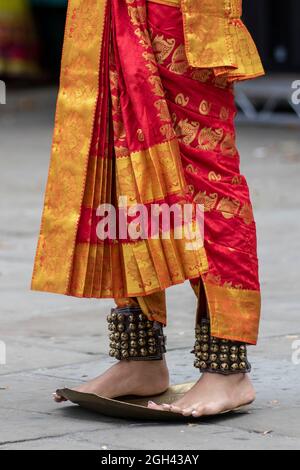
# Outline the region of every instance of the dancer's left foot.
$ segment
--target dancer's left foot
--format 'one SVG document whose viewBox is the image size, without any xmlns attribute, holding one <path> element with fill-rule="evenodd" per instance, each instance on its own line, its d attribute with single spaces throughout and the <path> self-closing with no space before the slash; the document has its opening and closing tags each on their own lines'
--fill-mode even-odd
<svg viewBox="0 0 300 470">
<path fill-rule="evenodd" d="M 204 373 L 195 385 L 179 400 L 170 405 L 166 404 L 162 405 L 158 405 L 150 401 L 148 407 L 152 409 L 164 410 L 188 416 L 198 417 L 211 415 L 215 415 L 238 408 L 251 403 L 255 400 L 255 391 L 248 374 L 237 374 L 225 375 L 210 373 Z"/>
<path fill-rule="evenodd" d="M 169 375 L 165 357 L 161 360 L 149 361 L 130 361 L 123 360 L 116 363 L 100 376 L 72 390 L 84 393 L 90 393 L 109 398 L 121 397 L 126 395 L 149 396 L 158 395 L 166 391 L 169 385 Z M 53 400 L 59 403 L 67 400 L 57 393 L 53 393 Z"/>
</svg>

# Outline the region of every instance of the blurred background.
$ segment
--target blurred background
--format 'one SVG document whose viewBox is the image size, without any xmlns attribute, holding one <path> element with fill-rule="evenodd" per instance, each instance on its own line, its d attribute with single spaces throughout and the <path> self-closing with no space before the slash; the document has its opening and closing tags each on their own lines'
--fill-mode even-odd
<svg viewBox="0 0 300 470">
<path fill-rule="evenodd" d="M 112 304 L 111 300 L 82 300 L 30 291 L 32 269 L 41 216 L 51 146 L 67 0 L 0 0 L 0 310 L 0 340 L 7 346 L 7 364 L 0 366 L 0 418 L 5 424 L 0 431 L 0 444 L 8 441 L 7 448 L 79 448 L 95 446 L 101 441 L 98 430 L 84 435 L 84 443 L 79 442 L 77 432 L 93 430 L 93 420 L 87 415 L 67 417 L 51 403 L 50 394 L 56 387 L 78 383 L 79 376 L 83 381 L 106 366 L 105 317 Z M 239 428 L 228 419 L 225 426 L 210 427 L 212 435 L 205 434 L 209 426 L 184 428 L 183 432 L 169 426 L 162 443 L 158 430 L 148 424 L 147 432 L 152 445 L 162 445 L 170 449 L 183 446 L 193 449 L 208 446 L 227 448 L 300 448 L 300 363 L 292 359 L 296 346 L 300 345 L 299 296 L 300 266 L 300 106 L 292 97 L 292 84 L 300 80 L 300 1 L 244 0 L 244 19 L 256 42 L 267 73 L 265 77 L 239 84 L 236 88 L 236 99 L 239 110 L 237 132 L 242 171 L 248 178 L 256 217 L 263 303 L 260 340 L 258 346 L 250 351 L 258 397 L 255 413 L 239 418 Z M 195 304 L 188 283 L 173 288 L 168 303 L 171 320 L 167 330 L 170 362 L 174 365 L 172 382 L 196 380 L 196 372 L 186 365 L 190 363 L 188 352 L 192 343 Z M 133 438 L 133 426 L 129 434 L 125 424 L 119 441 Z M 1 79 L 6 84 L 6 104 L 1 104 Z M 105 445 L 109 443 L 115 428 L 113 424 L 110 430 L 105 429 Z M 147 444 L 138 440 L 141 433 L 139 426 L 135 435 L 140 447 Z M 108 425 L 97 422 L 97 429 Z"/>
<path fill-rule="evenodd" d="M 0 75 L 16 85 L 33 84 L 44 82 L 55 81 L 59 75 L 60 59 L 63 38 L 67 4 L 67 0 L 0 0 Z"/>
</svg>

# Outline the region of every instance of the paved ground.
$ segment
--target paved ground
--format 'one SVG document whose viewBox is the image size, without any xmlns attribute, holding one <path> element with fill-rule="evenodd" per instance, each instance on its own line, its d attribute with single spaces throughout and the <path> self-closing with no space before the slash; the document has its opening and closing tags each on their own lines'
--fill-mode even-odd
<svg viewBox="0 0 300 470">
<path fill-rule="evenodd" d="M 64 384 L 73 385 L 104 370 L 110 361 L 106 356 L 105 315 L 112 303 L 108 301 L 88 301 L 30 292 L 29 288 L 33 259 L 40 219 L 49 154 L 54 103 L 54 93 L 49 91 L 33 96 L 21 93 L 8 96 L 8 105 L 0 107 L 1 170 L 0 175 L 0 293 L 1 323 L 0 338 L 7 345 L 7 365 L 0 365 L 0 449 L 167 449 L 300 449 L 300 366 L 292 362 L 293 342 L 300 338 L 299 304 L 300 226 L 300 195 L 299 186 L 300 164 L 300 130 L 245 127 L 239 129 L 243 171 L 248 176 L 256 209 L 263 295 L 263 316 L 259 346 L 250 351 L 254 367 L 253 377 L 258 391 L 258 398 L 250 413 L 188 424 L 169 424 L 130 422 L 107 418 L 87 412 L 71 405 L 57 406 L 51 401 L 51 392 Z M 169 359 L 172 369 L 172 381 L 194 380 L 197 376 L 188 353 L 192 343 L 194 297 L 187 283 L 170 290 L 168 298 L 171 321 L 167 332 L 170 346 Z"/>
</svg>

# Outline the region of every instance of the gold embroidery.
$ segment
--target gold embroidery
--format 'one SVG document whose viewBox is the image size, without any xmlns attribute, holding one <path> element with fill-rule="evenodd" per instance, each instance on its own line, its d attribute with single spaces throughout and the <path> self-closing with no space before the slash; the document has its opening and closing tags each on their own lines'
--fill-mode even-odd
<svg viewBox="0 0 300 470">
<path fill-rule="evenodd" d="M 261 299 L 260 292 L 255 290 L 248 290 L 241 287 L 235 288 L 217 285 L 209 280 L 205 277 L 204 284 L 209 307 L 211 322 L 211 334 L 216 337 L 230 339 L 243 342 L 250 344 L 256 344 L 257 340 L 261 303 Z"/>
<path fill-rule="evenodd" d="M 210 112 L 212 105 L 212 103 L 210 103 L 206 100 L 202 100 L 201 104 L 200 102 L 199 110 L 202 115 L 208 115 Z"/>
<path fill-rule="evenodd" d="M 159 64 L 163 64 L 163 63 L 169 56 L 172 52 L 174 48 L 176 43 L 175 39 L 172 38 L 168 39 L 164 39 L 164 35 L 158 35 L 153 38 L 152 44 L 156 57 L 156 59 Z"/>
<path fill-rule="evenodd" d="M 188 105 L 189 101 L 189 97 L 184 95 L 183 93 L 179 93 L 175 98 L 175 103 L 179 105 L 180 106 L 184 107 Z"/>
<path fill-rule="evenodd" d="M 186 57 L 184 45 L 179 45 L 175 51 L 174 52 L 172 58 L 172 62 L 168 67 L 171 71 L 177 74 L 181 75 L 185 73 L 188 69 L 188 65 Z"/>
<path fill-rule="evenodd" d="M 233 217 L 238 213 L 240 206 L 240 202 L 237 200 L 233 200 L 227 197 L 223 197 L 219 202 L 217 206 L 217 210 L 219 210 L 222 214 L 224 218 L 229 219 Z"/>
<path fill-rule="evenodd" d="M 110 70 L 109 74 L 110 78 L 110 85 L 111 89 L 117 89 L 118 87 L 118 75 L 117 71 L 113 70 Z"/>
<path fill-rule="evenodd" d="M 163 89 L 160 77 L 155 75 L 153 75 L 149 77 L 149 81 L 153 87 L 153 90 L 156 95 L 162 97 L 164 97 L 165 94 Z"/>
<path fill-rule="evenodd" d="M 229 116 L 229 109 L 225 107 L 222 107 L 220 111 L 220 119 L 224 120 L 224 121 L 228 120 Z"/>
<path fill-rule="evenodd" d="M 209 181 L 211 181 L 216 182 L 221 180 L 221 175 L 219 174 L 214 173 L 216 172 L 211 171 L 208 176 Z"/>
<path fill-rule="evenodd" d="M 137 136 L 139 141 L 142 142 L 145 140 L 145 137 L 143 132 L 142 129 L 138 129 L 137 132 Z"/>
<path fill-rule="evenodd" d="M 35 271 L 33 285 L 44 290 L 88 296 L 105 297 L 148 294 L 190 277 L 196 277 L 209 268 L 203 252 L 189 256 L 184 243 L 178 245 L 173 239 L 165 242 L 161 240 L 148 244 L 144 242 L 120 245 L 116 243 L 110 246 L 82 244 L 75 246 L 74 266 L 70 264 L 74 250 L 74 231 L 81 205 L 80 195 L 83 188 L 84 166 L 90 145 L 93 109 L 98 91 L 98 76 L 87 81 L 87 76 L 75 82 L 72 70 L 99 70 L 99 59 L 101 47 L 95 43 L 95 29 L 99 40 L 103 23 L 102 8 L 106 2 L 91 0 L 71 0 L 69 11 L 75 27 L 70 28 L 70 15 L 67 22 L 67 36 L 76 41 L 65 53 L 64 73 L 60 95 L 58 120 L 53 143 L 53 167 L 49 172 L 48 190 L 56 196 L 47 194 L 44 220 L 36 263 L 39 272 Z M 151 150 L 147 157 L 138 152 L 130 155 L 126 146 L 116 146 L 118 171 L 121 175 L 123 160 L 125 174 L 124 184 L 138 189 L 146 201 L 167 190 L 174 195 L 184 183 L 178 178 L 172 181 L 173 176 L 179 174 L 178 163 L 168 145 L 177 145 L 175 138 L 173 143 Z M 234 338 L 245 341 L 255 341 L 255 328 L 258 322 L 259 303 L 257 291 L 245 291 L 240 283 L 232 289 L 232 282 L 224 283 L 222 291 L 209 291 L 210 307 L 212 318 L 213 332 L 216 336 L 240 334 L 244 338 Z M 182 50 L 173 56 L 172 66 L 181 74 L 189 67 Z M 196 198 L 205 202 L 206 211 L 216 207 L 218 194 L 197 193 Z M 145 67 L 153 74 L 157 73 L 154 56 L 146 49 L 143 56 L 146 62 Z M 93 200 L 93 184 L 98 180 L 91 170 L 87 175 L 90 192 L 86 192 L 86 201 Z M 140 189 L 145 182 L 144 176 L 156 175 L 153 191 L 147 192 Z M 194 69 L 193 76 L 205 81 L 214 72 L 204 69 Z M 246 205 L 241 208 L 240 215 L 246 223 L 251 223 L 250 207 Z M 175 135 L 171 125 L 167 123 L 160 128 L 169 140 Z M 242 327 L 233 332 L 232 317 L 225 317 L 225 312 L 232 312 L 237 324 L 241 321 Z M 137 33 L 144 48 L 150 44 L 146 33 Z M 230 138 L 226 135 L 224 139 L 224 152 L 232 152 Z M 72 7 L 83 9 L 85 25 L 79 21 L 80 17 Z M 114 115 L 120 111 L 118 97 L 113 97 Z M 227 78 L 221 75 L 214 83 L 226 86 Z M 59 189 L 55 188 L 58 171 L 64 183 Z M 74 112 L 68 114 L 63 106 L 72 102 Z M 157 96 L 163 98 L 162 87 L 154 83 L 154 90 L 159 92 Z M 125 140 L 124 128 L 117 124 L 120 139 Z M 231 26 L 244 30 L 240 22 L 231 20 Z M 242 182 L 242 177 L 235 176 L 231 181 L 237 185 Z M 138 140 L 143 142 L 143 130 L 137 129 Z M 97 184 L 105 193 L 109 188 L 109 184 Z M 100 165 L 110 165 L 112 161 L 102 158 Z M 162 104 L 158 109 L 167 117 L 166 107 Z M 137 16 L 144 13 L 136 11 L 132 15 L 133 21 L 137 21 Z M 111 78 L 111 88 L 116 84 L 117 78 L 114 74 Z M 218 179 L 221 175 L 211 172 L 209 177 Z M 136 193 L 128 191 L 132 198 L 131 203 L 136 200 Z M 79 172 L 74 176 L 70 169 L 73 165 Z M 184 106 L 188 98 L 182 94 L 183 102 L 178 104 Z M 187 189 L 194 195 L 195 189 L 191 184 Z M 220 110 L 220 118 L 225 120 L 226 113 Z M 228 209 L 229 204 L 223 202 L 221 209 Z M 76 105 L 83 103 L 87 104 L 84 110 Z M 102 174 L 111 177 L 111 173 L 101 170 Z M 76 47 L 82 54 L 76 57 Z M 72 285 L 68 291 L 70 275 Z M 235 204 L 230 208 L 236 213 Z M 174 146 L 174 154 L 180 151 Z M 127 0 L 129 6 L 135 1 Z M 212 140 L 218 140 L 218 136 L 213 136 Z M 214 280 L 218 282 L 219 277 L 215 275 Z M 187 123 L 192 129 L 194 123 Z M 105 265 L 105 272 L 99 272 Z M 204 8 L 207 0 L 202 0 Z M 176 123 L 175 112 L 172 117 Z M 223 69 L 223 75 L 229 72 Z M 89 162 L 92 168 L 95 162 Z M 56 254 L 56 250 L 59 255 L 59 263 Z M 130 269 L 126 270 L 127 262 Z"/>
<path fill-rule="evenodd" d="M 177 136 L 182 139 L 183 143 L 187 145 L 190 145 L 195 139 L 197 135 L 200 126 L 199 122 L 194 122 L 196 121 L 189 122 L 188 119 L 183 119 L 185 120 L 180 120 L 177 125 L 175 131 Z"/>
<path fill-rule="evenodd" d="M 193 196 L 195 191 L 195 189 L 193 185 L 188 185 L 188 190 L 189 194 Z"/>
<path fill-rule="evenodd" d="M 215 208 L 218 198 L 218 194 L 216 193 L 212 193 L 208 195 L 207 196 L 206 191 L 202 192 L 200 192 L 195 196 L 194 201 L 195 203 L 200 204 L 204 206 L 204 212 L 208 212 Z"/>
<path fill-rule="evenodd" d="M 209 282 L 215 285 L 217 285 L 221 286 L 222 282 L 222 280 L 221 275 L 215 275 L 210 272 L 208 272 L 205 276 L 205 282 Z M 211 241 L 210 243 L 212 243 Z"/>
<path fill-rule="evenodd" d="M 167 103 L 164 99 L 160 99 L 154 103 L 158 111 L 158 115 L 162 121 L 171 119 L 170 118 L 169 109 Z"/>
<path fill-rule="evenodd" d="M 198 174 L 198 170 L 191 164 L 188 164 L 186 167 L 186 171 L 193 174 Z"/>
<path fill-rule="evenodd" d="M 141 22 L 145 23 L 146 19 L 146 10 L 145 6 L 131 7 L 130 5 L 128 8 L 128 12 L 130 16 L 132 24 L 135 26 L 139 26 Z M 129 3 L 128 0 L 127 3 Z"/>
<path fill-rule="evenodd" d="M 254 219 L 252 207 L 249 203 L 243 205 L 240 212 L 240 216 L 244 221 L 247 225 L 250 225 L 252 222 L 253 224 Z"/>
<path fill-rule="evenodd" d="M 147 203 L 163 199 L 166 194 L 177 194 L 184 186 L 181 169 L 176 163 L 174 156 L 179 150 L 177 140 L 173 139 L 172 141 L 159 144 L 146 150 L 141 150 L 116 160 L 117 184 L 117 197 L 127 195 L 129 200 L 132 204 L 141 203 Z"/>
<path fill-rule="evenodd" d="M 221 144 L 220 149 L 221 147 L 221 151 L 224 156 L 233 156 L 237 154 L 237 151 L 235 143 L 235 136 L 231 134 L 227 133 L 224 138 L 224 139 Z"/>
<path fill-rule="evenodd" d="M 153 3 L 156 3 L 171 6 L 178 7 L 179 9 L 180 5 L 180 1 L 182 0 L 146 0 Z"/>
<path fill-rule="evenodd" d="M 123 121 L 115 120 L 113 122 L 114 134 L 114 138 L 115 142 L 118 141 L 124 142 L 126 139 L 126 133 Z"/>
<path fill-rule="evenodd" d="M 226 75 L 222 76 L 221 74 L 220 76 L 216 76 L 213 81 L 213 82 L 216 87 L 223 88 L 228 88 L 229 84 L 228 80 L 228 76 Z"/>
<path fill-rule="evenodd" d="M 226 0 L 222 1 L 210 0 L 181 0 L 181 8 L 183 16 L 184 29 L 185 33 L 185 48 L 188 62 L 190 66 L 195 67 L 213 69 L 213 73 L 223 81 L 216 82 L 216 86 L 226 86 L 228 80 L 242 80 L 265 74 L 260 59 L 260 58 L 252 38 L 241 20 L 242 11 L 241 4 L 241 0 Z"/>
<path fill-rule="evenodd" d="M 115 149 L 116 157 L 119 158 L 119 157 L 122 158 L 128 156 L 129 152 L 129 151 L 128 147 L 124 146 L 116 146 L 115 144 Z"/>
<path fill-rule="evenodd" d="M 150 49 L 148 48 L 152 47 L 151 41 L 148 30 L 146 29 L 142 29 L 139 27 L 134 32 L 136 36 L 140 38 L 140 44 L 146 49 Z"/>
<path fill-rule="evenodd" d="M 173 126 L 169 123 L 160 127 L 160 131 L 162 135 L 167 139 L 165 140 L 170 140 L 177 136 L 176 135 L 174 131 Z"/>
<path fill-rule="evenodd" d="M 236 185 L 240 185 L 242 182 L 242 176 L 238 175 L 235 175 L 232 179 L 232 184 Z"/>
<path fill-rule="evenodd" d="M 193 70 L 192 74 L 192 78 L 199 81 L 203 83 L 207 82 L 212 75 L 213 74 L 212 70 L 208 69 L 205 69 L 197 68 Z"/>
<path fill-rule="evenodd" d="M 224 132 L 222 128 L 216 129 L 206 128 L 204 128 L 200 131 L 198 139 L 199 144 L 199 148 L 210 151 L 214 150 L 222 138 Z"/>
<path fill-rule="evenodd" d="M 99 64 L 105 18 L 106 0 L 99 5 L 98 0 L 73 0 L 69 2 L 66 26 L 66 39 L 63 50 L 62 63 L 61 86 L 58 98 L 51 161 L 47 185 L 43 215 L 32 281 L 32 289 L 61 293 L 68 293 L 74 253 L 77 228 L 83 196 L 88 158 L 94 121 L 93 111 L 97 103 L 99 82 L 98 78 Z M 85 106 L 78 106 L 71 98 L 77 96 Z M 77 70 L 82 70 L 82 79 L 78 82 Z M 96 71 L 90 75 L 88 71 Z"/>
<path fill-rule="evenodd" d="M 146 63 L 146 67 L 149 71 L 149 72 L 153 74 L 157 72 L 157 66 L 153 61 L 149 61 L 151 62 Z"/>
</svg>

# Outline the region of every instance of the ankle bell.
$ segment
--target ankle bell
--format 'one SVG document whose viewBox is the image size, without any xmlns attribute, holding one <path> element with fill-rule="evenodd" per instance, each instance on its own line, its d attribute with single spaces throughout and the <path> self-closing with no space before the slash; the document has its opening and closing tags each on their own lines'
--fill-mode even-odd
<svg viewBox="0 0 300 470">
<path fill-rule="evenodd" d="M 166 350 L 166 337 L 163 333 L 163 326 L 158 322 L 149 320 L 139 307 L 124 307 L 112 309 L 107 318 L 110 343 L 110 348 L 109 355 L 119 360 L 161 360 Z"/>
<path fill-rule="evenodd" d="M 247 373 L 251 371 L 251 366 L 247 357 L 247 348 L 245 343 L 238 342 L 230 340 L 217 338 L 210 335 L 210 322 L 206 319 L 202 319 L 196 327 L 195 332 L 196 339 L 193 351 L 195 358 L 194 366 L 200 370 L 200 372 L 211 372 L 224 374 L 243 373 Z"/>
</svg>

